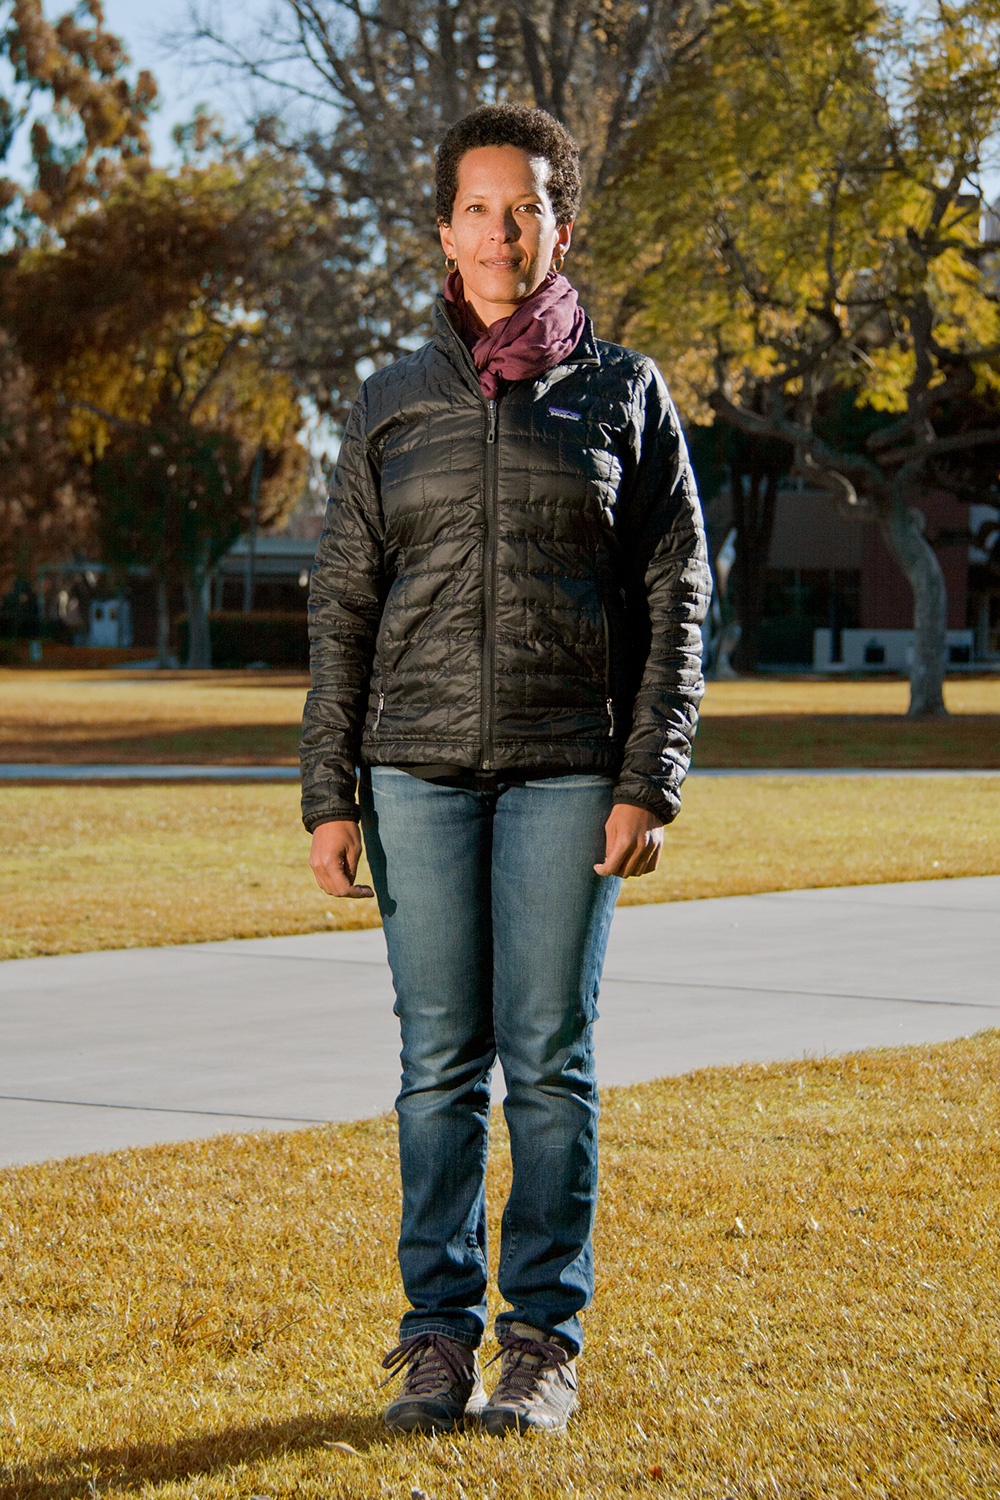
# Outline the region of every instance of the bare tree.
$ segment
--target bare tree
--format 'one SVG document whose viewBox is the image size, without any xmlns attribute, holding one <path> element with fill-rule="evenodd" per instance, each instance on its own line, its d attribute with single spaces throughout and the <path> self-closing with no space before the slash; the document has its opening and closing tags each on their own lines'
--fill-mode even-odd
<svg viewBox="0 0 1000 1500">
<path fill-rule="evenodd" d="M 259 138 L 306 161 L 316 193 L 335 203 L 340 225 L 335 278 L 343 297 L 338 301 L 322 292 L 331 261 L 317 243 L 312 278 L 302 269 L 295 337 L 297 366 L 325 373 L 327 409 L 338 411 L 353 395 L 354 381 L 343 360 L 331 366 L 327 352 L 331 346 L 349 351 L 354 363 L 395 357 L 423 334 L 432 293 L 440 278 L 433 195 L 433 151 L 447 126 L 482 102 L 516 100 L 544 106 L 567 124 L 581 144 L 586 189 L 596 191 L 607 181 L 631 128 L 656 97 L 679 50 L 695 44 L 709 0 L 508 0 L 500 5 L 483 0 L 276 0 L 265 27 L 248 37 L 218 3 L 195 4 L 187 36 L 197 58 L 235 74 L 246 85 L 248 110 Z M 578 282 L 587 283 L 585 225 L 573 253 L 579 255 Z"/>
</svg>

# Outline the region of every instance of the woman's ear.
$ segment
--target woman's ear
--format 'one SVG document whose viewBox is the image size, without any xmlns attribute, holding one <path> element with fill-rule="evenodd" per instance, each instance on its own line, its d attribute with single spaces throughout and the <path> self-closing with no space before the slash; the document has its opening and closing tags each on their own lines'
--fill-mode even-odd
<svg viewBox="0 0 1000 1500">
<path fill-rule="evenodd" d="M 439 219 L 438 224 L 441 243 L 446 257 L 450 259 L 457 259 L 456 249 L 451 224 Z"/>
</svg>

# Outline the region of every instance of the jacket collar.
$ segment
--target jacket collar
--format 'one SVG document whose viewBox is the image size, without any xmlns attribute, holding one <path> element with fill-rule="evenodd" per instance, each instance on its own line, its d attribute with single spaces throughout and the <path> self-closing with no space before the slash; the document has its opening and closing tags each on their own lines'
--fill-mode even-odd
<svg viewBox="0 0 1000 1500">
<path fill-rule="evenodd" d="M 433 342 L 459 369 L 464 378 L 481 394 L 478 375 L 471 354 L 452 321 L 448 309 L 449 305 L 440 293 L 435 300 L 432 313 Z M 573 365 L 600 366 L 601 360 L 594 332 L 592 320 L 587 315 L 583 332 L 575 349 L 554 368 L 561 370 Z M 537 379 L 546 380 L 554 373 L 550 369 Z"/>
<path fill-rule="evenodd" d="M 574 351 L 562 364 L 578 364 L 600 366 L 601 358 L 596 339 L 592 320 L 588 314 L 582 335 Z"/>
</svg>

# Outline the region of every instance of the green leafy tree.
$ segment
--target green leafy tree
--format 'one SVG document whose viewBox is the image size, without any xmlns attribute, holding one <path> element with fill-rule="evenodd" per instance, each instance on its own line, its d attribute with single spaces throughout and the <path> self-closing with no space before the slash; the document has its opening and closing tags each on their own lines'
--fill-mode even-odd
<svg viewBox="0 0 1000 1500">
<path fill-rule="evenodd" d="M 797 470 L 851 513 L 877 524 L 913 589 L 916 645 L 911 681 L 911 714 L 942 713 L 946 600 L 942 572 L 924 531 L 920 493 L 940 481 L 941 464 L 1000 437 L 997 425 L 947 430 L 955 403 L 994 392 L 1000 382 L 1000 246 L 981 183 L 1000 129 L 996 61 L 1000 47 L 1000 9 L 995 0 L 973 0 L 912 20 L 856 0 L 734 0 L 717 11 L 699 55 L 678 65 L 657 107 L 636 130 L 624 166 L 604 199 L 595 238 L 605 272 L 604 306 L 615 329 L 660 353 L 689 416 L 713 414 L 747 434 L 791 444 Z M 841 390 L 881 415 L 858 447 L 843 443 L 822 422 Z"/>
<path fill-rule="evenodd" d="M 189 665 L 211 665 L 211 651 L 207 615 L 199 594 L 209 571 L 237 537 L 246 507 L 239 502 L 239 488 L 245 479 L 239 444 L 233 436 L 188 425 L 170 428 L 125 428 L 116 434 L 92 468 L 92 484 L 99 498 L 97 528 L 104 558 L 118 571 L 135 564 L 146 565 L 161 583 L 158 640 L 161 659 L 166 658 L 168 622 L 164 608 L 169 582 L 180 579 L 189 623 Z"/>
<path fill-rule="evenodd" d="M 189 617 L 190 666 L 208 666 L 206 575 L 249 517 L 250 470 L 259 452 L 265 461 L 258 519 L 267 524 L 295 502 L 304 481 L 308 455 L 298 440 L 304 418 L 291 376 L 281 363 L 281 328 L 271 306 L 277 264 L 295 240 L 303 215 L 294 177 L 269 157 L 231 160 L 128 180 L 94 213 L 79 216 L 64 231 L 60 245 L 24 252 L 8 287 L 6 318 L 49 396 L 67 415 L 69 440 L 90 465 L 100 504 L 97 524 L 109 556 L 118 563 L 142 562 L 153 570 L 159 601 L 158 652 L 167 657 L 168 599 L 182 590 Z"/>
</svg>

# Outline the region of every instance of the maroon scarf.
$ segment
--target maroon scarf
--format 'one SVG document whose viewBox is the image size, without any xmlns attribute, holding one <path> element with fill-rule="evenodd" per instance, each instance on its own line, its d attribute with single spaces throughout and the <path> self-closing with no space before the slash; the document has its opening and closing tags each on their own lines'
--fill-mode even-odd
<svg viewBox="0 0 1000 1500">
<path fill-rule="evenodd" d="M 461 336 L 470 348 L 484 394 L 488 400 L 496 400 L 501 388 L 501 382 L 535 378 L 557 365 L 575 349 L 583 332 L 586 320 L 575 289 L 564 275 L 552 272 L 513 314 L 485 328 L 472 306 L 466 299 L 461 274 L 456 270 L 448 275 L 444 289 L 444 299 L 455 307 L 459 316 Z"/>
</svg>

